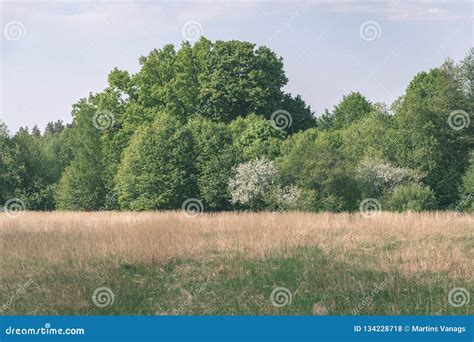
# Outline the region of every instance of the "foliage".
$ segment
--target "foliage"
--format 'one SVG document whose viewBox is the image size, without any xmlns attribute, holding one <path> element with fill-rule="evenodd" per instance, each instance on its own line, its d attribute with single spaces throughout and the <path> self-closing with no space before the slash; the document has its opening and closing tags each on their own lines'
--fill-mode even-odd
<svg viewBox="0 0 474 342">
<path fill-rule="evenodd" d="M 206 211 L 241 209 L 295 209 L 313 211 L 355 211 L 362 199 L 375 198 L 384 203 L 384 209 L 401 210 L 443 209 L 474 210 L 473 167 L 474 128 L 472 114 L 474 104 L 472 87 L 473 71 L 473 48 L 459 64 L 449 60 L 441 66 L 415 76 L 404 93 L 388 109 L 385 105 L 371 102 L 357 91 L 348 94 L 330 111 L 326 110 L 317 120 L 300 95 L 285 93 L 282 88 L 288 83 L 283 67 L 283 60 L 268 48 L 241 41 L 212 41 L 202 38 L 193 45 L 185 41 L 178 49 L 170 43 L 139 58 L 141 69 L 134 74 L 115 68 L 108 74 L 108 85 L 104 90 L 82 99 L 72 106 L 72 124 L 64 125 L 61 121 L 48 123 L 43 133 L 36 126 L 31 129 L 24 127 L 12 135 L 0 121 L 0 203 L 19 197 L 30 210 L 96 210 L 111 209 L 134 210 L 179 209 L 187 198 L 199 198 Z M 452 113 L 463 114 L 464 127 L 453 127 Z M 107 112 L 109 123 L 104 127 L 97 127 L 96 116 Z M 274 118 L 277 112 L 290 116 L 284 126 L 279 126 Z"/>
<path fill-rule="evenodd" d="M 235 204 L 239 203 L 243 205 L 247 205 L 250 209 L 257 210 L 264 208 L 265 199 L 264 198 L 273 184 L 276 173 L 276 169 L 273 162 L 263 157 L 263 158 L 248 162 L 238 165 L 235 171 L 235 176 L 230 179 L 229 186 L 231 197 L 231 203 Z"/>
<path fill-rule="evenodd" d="M 434 210 L 436 207 L 436 201 L 434 192 L 429 187 L 418 184 L 410 184 L 408 185 L 402 185 L 396 188 L 389 196 L 386 201 L 387 209 L 395 211 L 404 211 L 408 210 L 415 211 L 419 211 Z"/>
<path fill-rule="evenodd" d="M 206 119 L 194 119 L 188 125 L 193 138 L 196 167 L 197 176 L 196 176 L 199 193 L 198 197 L 202 200 L 206 210 L 220 210 L 229 209 L 230 205 L 230 196 L 227 185 L 232 173 L 232 169 L 237 162 L 238 154 L 233 144 L 231 133 L 227 125 L 220 123 L 216 123 Z"/>
<path fill-rule="evenodd" d="M 446 68 L 436 68 L 427 73 L 422 71 L 411 81 L 395 115 L 397 129 L 395 159 L 400 166 L 419 170 L 426 173 L 423 183 L 432 188 L 439 202 L 440 208 L 445 208 L 458 200 L 461 178 L 462 174 L 467 166 L 467 156 L 470 146 L 468 142 L 469 129 L 454 130 L 448 123 L 450 113 L 456 110 L 468 110 L 468 102 L 461 85 L 454 72 Z"/>
<path fill-rule="evenodd" d="M 277 171 L 274 162 L 263 157 L 236 166 L 235 174 L 229 181 L 229 186 L 232 204 L 239 204 L 245 207 L 253 210 L 270 209 L 284 209 L 293 208 L 299 200 L 301 191 L 295 186 L 280 187 L 276 182 L 277 178 Z"/>
<path fill-rule="evenodd" d="M 367 158 L 362 161 L 359 166 L 358 171 L 362 183 L 362 187 L 365 197 L 381 197 L 385 194 L 392 192 L 396 188 L 400 186 L 419 181 L 422 177 L 422 175 L 419 171 L 394 166 L 388 162 L 377 159 Z"/>
<path fill-rule="evenodd" d="M 394 126 L 393 117 L 378 109 L 376 109 L 365 117 L 357 121 L 345 128 L 341 130 L 342 148 L 344 155 L 356 164 L 367 158 L 372 158 L 386 160 L 392 162 L 394 161 L 394 155 L 396 148 L 396 138 L 397 132 Z"/>
<path fill-rule="evenodd" d="M 462 186 L 461 191 L 462 195 L 457 207 L 456 209 L 469 211 L 474 212 L 474 151 L 471 151 L 470 156 L 469 162 L 469 166 L 466 171 L 462 178 Z"/>
<path fill-rule="evenodd" d="M 93 122 L 94 115 L 97 113 L 97 108 L 94 104 L 94 97 L 87 99 L 83 99 L 73 106 L 73 122 L 71 130 L 70 142 L 73 159 L 65 169 L 59 182 L 56 196 L 57 208 L 63 210 L 98 210 L 102 205 L 104 201 L 106 193 L 104 178 L 104 166 L 100 140 L 101 131 L 94 127 Z"/>
<path fill-rule="evenodd" d="M 117 189 L 119 194 L 118 199 L 121 208 L 129 210 L 179 209 L 185 199 L 196 197 L 196 172 L 194 168 L 194 156 L 192 136 L 188 127 L 180 125 L 179 121 L 169 114 L 161 113 L 150 128 L 145 126 L 138 130 L 132 139 L 130 144 L 125 151 L 122 163 L 117 174 Z"/>
<path fill-rule="evenodd" d="M 339 129 L 345 127 L 362 118 L 368 115 L 373 109 L 372 104 L 362 95 L 358 92 L 353 92 L 348 95 L 344 96 L 342 100 L 334 109 L 332 113 L 334 117 L 334 128 Z"/>
<path fill-rule="evenodd" d="M 245 118 L 239 118 L 235 120 L 229 125 L 233 136 L 235 148 L 241 157 L 243 161 L 246 161 L 254 159 L 260 156 L 264 156 L 270 159 L 273 159 L 280 155 L 280 146 L 287 134 L 283 131 L 275 127 L 267 120 L 256 115 L 251 115 Z"/>
<path fill-rule="evenodd" d="M 312 203 L 311 210 L 345 211 L 355 210 L 357 206 L 357 200 L 360 195 L 358 182 L 353 176 L 355 170 L 349 161 L 345 158 L 340 149 L 341 140 L 338 133 L 320 132 L 310 129 L 301 133 L 297 133 L 285 141 L 283 145 L 283 156 L 278 161 L 281 182 L 285 185 L 293 184 L 306 191 L 304 195 L 306 201 L 302 207 L 308 207 Z"/>
</svg>

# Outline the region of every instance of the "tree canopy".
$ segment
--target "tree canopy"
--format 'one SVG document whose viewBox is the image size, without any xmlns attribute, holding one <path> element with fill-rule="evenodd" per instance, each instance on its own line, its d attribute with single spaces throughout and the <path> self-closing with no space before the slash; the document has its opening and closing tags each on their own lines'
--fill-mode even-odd
<svg viewBox="0 0 474 342">
<path fill-rule="evenodd" d="M 202 38 L 194 44 L 184 42 L 179 49 L 170 44 L 139 58 L 141 69 L 135 74 L 115 68 L 108 74 L 108 85 L 103 91 L 89 95 L 73 105 L 71 125 L 64 125 L 61 121 L 49 123 L 42 133 L 37 127 L 20 129 L 13 135 L 0 121 L 0 201 L 21 200 L 29 210 L 157 210 L 180 209 L 185 201 L 191 199 L 198 201 L 206 211 L 229 210 L 265 210 L 356 211 L 366 199 L 377 202 L 383 210 L 474 210 L 473 162 L 474 129 L 471 121 L 474 108 L 473 81 L 473 48 L 459 64 L 449 60 L 439 67 L 416 74 L 401 97 L 389 106 L 372 102 L 356 90 L 344 96 L 335 107 L 316 117 L 300 95 L 287 93 L 282 89 L 289 81 L 284 73 L 283 59 L 266 47 L 236 40 L 213 42 Z"/>
</svg>

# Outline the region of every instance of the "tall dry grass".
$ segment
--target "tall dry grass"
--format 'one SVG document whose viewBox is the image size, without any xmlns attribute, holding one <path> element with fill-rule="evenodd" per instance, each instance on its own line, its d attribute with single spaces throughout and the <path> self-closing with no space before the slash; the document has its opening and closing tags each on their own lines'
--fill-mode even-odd
<svg viewBox="0 0 474 342">
<path fill-rule="evenodd" d="M 33 278 L 36 272 L 42 272 L 53 267 L 72 267 L 75 272 L 83 272 L 94 266 L 91 262 L 105 258 L 118 265 L 127 262 L 150 264 L 161 264 L 173 258 L 210 258 L 216 253 L 230 256 L 240 254 L 257 258 L 264 258 L 275 251 L 283 251 L 296 246 L 316 246 L 332 258 L 367 269 L 385 271 L 399 271 L 408 276 L 414 272 L 444 272 L 454 277 L 473 279 L 474 224 L 473 215 L 444 212 L 422 213 L 393 213 L 383 212 L 374 217 L 367 218 L 357 214 L 336 214 L 326 213 L 314 214 L 297 212 L 281 213 L 227 213 L 205 214 L 196 218 L 189 218 L 182 212 L 95 212 L 88 213 L 68 212 L 56 212 L 50 213 L 28 212 L 15 219 L 0 214 L 0 265 L 3 279 Z"/>
</svg>

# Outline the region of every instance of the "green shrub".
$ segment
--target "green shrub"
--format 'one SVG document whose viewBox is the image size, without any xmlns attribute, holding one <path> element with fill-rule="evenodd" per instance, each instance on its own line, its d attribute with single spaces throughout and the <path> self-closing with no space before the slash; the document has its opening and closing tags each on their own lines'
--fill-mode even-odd
<svg viewBox="0 0 474 342">
<path fill-rule="evenodd" d="M 418 184 L 411 184 L 407 185 L 403 185 L 396 188 L 388 197 L 386 203 L 386 207 L 387 209 L 399 212 L 409 210 L 415 211 L 434 210 L 436 207 L 436 199 L 433 191 L 429 187 Z"/>
</svg>

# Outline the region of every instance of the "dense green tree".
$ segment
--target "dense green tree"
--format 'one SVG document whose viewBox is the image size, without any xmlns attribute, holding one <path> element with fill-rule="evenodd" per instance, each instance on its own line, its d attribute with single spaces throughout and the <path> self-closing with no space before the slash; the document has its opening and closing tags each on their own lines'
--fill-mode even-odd
<svg viewBox="0 0 474 342">
<path fill-rule="evenodd" d="M 281 108 L 289 113 L 291 117 L 291 125 L 284 128 L 285 132 L 291 134 L 298 131 L 307 129 L 315 127 L 317 122 L 311 109 L 303 100 L 299 94 L 295 98 L 289 94 L 284 94 L 281 106 Z"/>
<path fill-rule="evenodd" d="M 278 160 L 278 164 L 281 180 L 284 185 L 296 185 L 304 191 L 303 197 L 309 204 L 305 206 L 313 210 L 323 210 L 336 211 L 353 210 L 357 208 L 360 192 L 357 181 L 354 177 L 355 172 L 354 167 L 341 152 L 341 140 L 338 133 L 320 132 L 310 129 L 301 133 L 297 133 L 283 143 L 283 156 Z"/>
<path fill-rule="evenodd" d="M 233 144 L 231 132 L 227 125 L 223 123 L 216 123 L 206 119 L 192 119 L 188 125 L 193 138 L 197 177 L 197 183 L 199 191 L 199 198 L 203 201 L 204 207 L 208 210 L 222 210 L 230 208 L 229 193 L 227 185 L 229 180 L 233 173 L 233 168 L 239 159 L 238 151 Z"/>
<path fill-rule="evenodd" d="M 14 172 L 18 181 L 15 187 L 13 195 L 24 201 L 29 209 L 34 210 L 46 210 L 54 208 L 54 203 L 51 189 L 47 187 L 51 183 L 48 168 L 48 162 L 41 144 L 41 134 L 36 126 L 30 134 L 28 128 L 21 128 L 12 138 L 13 155 L 15 167 Z"/>
<path fill-rule="evenodd" d="M 358 120 L 367 116 L 374 108 L 372 104 L 362 95 L 358 92 L 352 92 L 348 95 L 344 96 L 342 100 L 339 104 L 334 107 L 332 114 L 334 117 L 334 128 L 339 129 L 347 126 Z"/>
<path fill-rule="evenodd" d="M 82 99 L 73 106 L 73 123 L 71 129 L 70 141 L 73 158 L 71 162 L 66 168 L 59 183 L 56 197 L 58 209 L 67 210 L 96 210 L 101 208 L 104 203 L 106 192 L 104 177 L 105 168 L 103 162 L 102 150 L 100 140 L 102 129 L 101 123 L 97 121 L 97 115 L 101 113 L 94 103 L 94 97 L 90 96 L 88 100 Z"/>
<path fill-rule="evenodd" d="M 285 131 L 277 128 L 272 123 L 272 122 L 256 115 L 251 115 L 245 118 L 238 118 L 231 123 L 230 127 L 233 137 L 234 145 L 241 161 L 246 161 L 254 159 L 260 156 L 265 156 L 270 159 L 274 159 L 280 155 L 280 147 L 284 139 L 287 135 Z"/>
<path fill-rule="evenodd" d="M 180 208 L 183 202 L 188 198 L 193 198 L 197 196 L 196 176 L 192 135 L 188 127 L 184 126 L 174 117 L 165 113 L 159 113 L 152 126 L 144 126 L 137 130 L 125 152 L 123 159 L 117 174 L 118 201 L 122 209 L 133 210 L 174 209 Z"/>
<path fill-rule="evenodd" d="M 19 187 L 20 181 L 18 169 L 22 167 L 15 159 L 15 148 L 6 126 L 3 122 L 0 121 L 0 196 L 0 205 L 2 206 L 8 200 L 14 196 L 15 189 Z"/>
<path fill-rule="evenodd" d="M 324 113 L 317 118 L 316 120 L 317 124 L 316 124 L 319 129 L 322 130 L 329 130 L 333 128 L 334 126 L 334 115 L 326 109 L 325 109 Z"/>
<path fill-rule="evenodd" d="M 261 114 L 269 118 L 272 112 L 278 109 L 283 97 L 281 88 L 288 82 L 283 70 L 282 59 L 277 57 L 271 50 L 265 47 L 256 48 L 255 44 L 238 41 L 218 41 L 213 44 L 211 53 L 205 65 L 205 70 L 201 80 L 200 102 L 206 105 L 205 116 L 217 121 L 229 122 L 239 116 L 254 113 Z"/>
<path fill-rule="evenodd" d="M 467 110 L 468 102 L 460 83 L 456 78 L 453 72 L 444 68 L 438 68 L 427 72 L 420 72 L 410 83 L 395 116 L 397 129 L 397 139 L 395 157 L 398 163 L 402 166 L 419 170 L 426 173 L 424 183 L 432 188 L 435 193 L 441 208 L 446 208 L 458 200 L 461 176 L 467 166 L 467 153 L 470 146 L 466 143 L 468 129 L 455 130 L 450 122 L 450 113 L 459 110 Z"/>
<path fill-rule="evenodd" d="M 471 113 L 474 109 L 474 48 L 471 48 L 469 52 L 463 60 L 461 61 L 457 67 L 457 71 L 463 90 L 467 96 L 469 100 L 470 109 Z"/>
<path fill-rule="evenodd" d="M 462 178 L 462 182 L 461 193 L 462 195 L 458 205 L 457 209 L 460 210 L 474 211 L 474 151 L 471 151 L 469 161 L 469 165 L 465 173 Z"/>
<path fill-rule="evenodd" d="M 396 130 L 393 121 L 393 117 L 380 110 L 374 110 L 365 117 L 353 123 L 340 131 L 342 140 L 342 148 L 345 156 L 355 163 L 358 163 L 366 157 L 377 158 L 393 161 L 397 142 L 396 135 Z"/>
<path fill-rule="evenodd" d="M 434 192 L 429 187 L 418 184 L 410 184 L 408 185 L 403 185 L 395 189 L 388 197 L 384 203 L 383 208 L 386 209 L 400 212 L 410 210 L 420 212 L 418 211 L 434 210 L 436 207 L 436 201 Z"/>
</svg>

